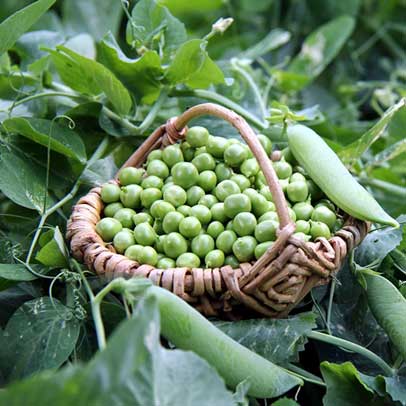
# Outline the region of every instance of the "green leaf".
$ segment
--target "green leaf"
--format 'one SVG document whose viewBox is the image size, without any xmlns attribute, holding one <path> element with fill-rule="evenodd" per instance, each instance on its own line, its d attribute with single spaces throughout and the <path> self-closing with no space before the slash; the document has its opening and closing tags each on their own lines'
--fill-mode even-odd
<svg viewBox="0 0 406 406">
<path fill-rule="evenodd" d="M 239 58 L 245 58 L 254 60 L 267 53 L 280 47 L 290 41 L 291 35 L 288 31 L 277 28 L 272 30 L 260 41 L 240 54 Z"/>
<path fill-rule="evenodd" d="M 404 98 L 397 103 L 388 109 L 375 125 L 362 135 L 359 139 L 342 149 L 339 153 L 340 158 L 342 159 L 344 163 L 352 167 L 355 163 L 371 145 L 383 135 L 385 131 L 387 126 L 390 122 L 395 114 L 397 112 L 405 106 L 406 106 L 406 99 Z"/>
<path fill-rule="evenodd" d="M 291 399 L 284 397 L 282 398 L 277 400 L 276 402 L 272 403 L 272 406 L 300 406 L 297 402 L 292 399 Z"/>
<path fill-rule="evenodd" d="M 267 359 L 277 364 L 282 365 L 286 364 L 292 361 L 299 361 L 298 353 L 304 350 L 304 345 L 307 341 L 305 334 L 316 327 L 316 317 L 314 313 L 309 312 L 290 317 L 287 319 L 261 319 L 247 320 L 228 322 L 216 322 L 215 325 L 235 340 L 246 347 Z"/>
<path fill-rule="evenodd" d="M 384 277 L 377 275 L 363 275 L 367 285 L 367 291 L 368 303 L 373 314 L 377 321 L 386 332 L 396 348 L 405 360 L 406 356 L 406 299 L 392 283 Z"/>
<path fill-rule="evenodd" d="M 386 162 L 393 159 L 406 152 L 406 139 L 403 139 L 391 145 L 390 146 L 374 156 L 373 160 L 369 163 L 369 165 L 376 166 L 380 166 Z"/>
<path fill-rule="evenodd" d="M 0 190 L 10 199 L 19 205 L 31 209 L 35 209 L 41 213 L 44 208 L 44 198 L 47 194 L 45 186 L 45 170 L 41 167 L 32 162 L 23 159 L 15 154 L 3 150 L 0 156 L 0 171 L 2 175 L 0 178 Z M 52 200 L 48 195 L 47 200 L 47 207 L 52 204 Z"/>
<path fill-rule="evenodd" d="M 323 362 L 321 365 L 321 372 L 327 387 L 327 392 L 323 399 L 323 405 L 326 406 L 382 406 L 387 405 L 384 399 L 376 396 L 374 392 L 362 379 L 359 373 L 352 363 L 346 362 L 340 365 L 327 362 Z"/>
<path fill-rule="evenodd" d="M 186 41 L 187 37 L 185 26 L 164 7 L 154 0 L 140 0 L 134 7 L 131 14 L 132 19 L 128 21 L 126 33 L 127 43 L 138 49 L 142 47 L 149 49 L 153 49 L 158 48 L 157 42 L 162 41 L 165 59 L 182 44 Z"/>
<path fill-rule="evenodd" d="M 83 182 L 93 186 L 98 186 L 103 184 L 114 178 L 118 171 L 118 168 L 115 163 L 113 156 L 110 155 L 105 158 L 96 161 L 83 172 L 82 177 Z"/>
<path fill-rule="evenodd" d="M 9 17 L 0 24 L 0 56 L 6 51 L 11 48 L 21 35 L 26 31 L 55 3 L 55 0 L 39 0 L 34 3 L 18 11 Z"/>
<path fill-rule="evenodd" d="M 13 281 L 31 281 L 37 279 L 37 277 L 27 270 L 25 266 L 21 264 L 0 264 L 0 279 L 3 279 Z"/>
<path fill-rule="evenodd" d="M 367 266 L 373 263 L 379 263 L 394 249 L 399 245 L 402 240 L 402 228 L 397 229 L 389 228 L 382 228 L 380 229 L 374 230 L 367 234 L 367 235 L 361 244 L 355 249 L 355 261 L 362 266 Z"/>
<path fill-rule="evenodd" d="M 4 335 L 8 344 L 6 358 L 9 369 L 9 379 L 17 379 L 45 369 L 56 368 L 66 361 L 76 344 L 80 329 L 79 322 L 72 316 L 71 311 L 55 298 L 52 302 L 49 297 L 42 297 L 24 303 L 13 315 L 7 324 Z"/>
<path fill-rule="evenodd" d="M 184 406 L 230 406 L 234 404 L 232 396 L 215 370 L 203 360 L 193 353 L 176 350 L 168 350 L 160 346 L 159 335 L 159 314 L 155 300 L 151 297 L 138 305 L 132 319 L 124 321 L 115 331 L 109 340 L 106 349 L 99 353 L 85 366 L 74 368 L 69 367 L 57 372 L 39 374 L 27 380 L 12 385 L 0 392 L 0 404 L 19 404 L 29 398 L 32 404 L 79 405 L 85 404 L 103 406 L 116 405 L 175 405 L 180 403 Z M 43 390 L 48 386 L 53 390 Z"/>
<path fill-rule="evenodd" d="M 82 33 L 85 31 L 92 35 L 96 40 L 100 40 L 108 31 L 112 31 L 116 35 L 118 31 L 123 12 L 120 1 L 102 0 L 88 0 L 84 1 L 80 0 L 69 0 L 62 3 L 63 22 L 65 26 L 70 33 Z"/>
<path fill-rule="evenodd" d="M 293 59 L 288 68 L 288 73 L 296 75 L 302 78 L 293 88 L 295 90 L 299 90 L 307 85 L 323 71 L 338 54 L 351 35 L 355 25 L 355 21 L 353 17 L 345 16 L 341 16 L 323 25 L 313 32 L 306 38 L 298 55 Z M 281 76 L 279 80 L 283 79 L 280 84 L 286 90 L 292 89 L 289 83 L 290 78 Z"/>
<path fill-rule="evenodd" d="M 183 83 L 193 88 L 206 88 L 212 84 L 220 84 L 224 82 L 224 76 L 221 70 L 209 57 L 205 48 L 207 43 L 205 40 L 193 39 L 183 44 L 177 51 L 173 60 L 166 73 L 166 79 L 173 85 L 175 85 Z"/>
<path fill-rule="evenodd" d="M 75 131 L 53 121 L 44 119 L 34 118 L 15 117 L 4 121 L 3 126 L 7 131 L 17 133 L 29 139 L 46 147 L 49 145 L 51 150 L 62 154 L 66 156 L 77 160 L 82 163 L 86 163 L 86 152 L 84 144 L 79 135 Z"/>
<path fill-rule="evenodd" d="M 41 262 L 43 265 L 54 268 L 60 268 L 64 267 L 68 265 L 68 254 L 66 248 L 64 244 L 63 237 L 58 227 L 57 226 L 54 230 L 50 230 L 51 234 L 51 238 L 45 243 L 35 257 L 37 261 Z"/>
<path fill-rule="evenodd" d="M 132 104 L 131 96 L 124 86 L 115 76 L 111 71 L 101 64 L 91 59 L 89 59 L 63 46 L 58 46 L 56 51 L 49 50 L 53 62 L 62 80 L 73 89 L 86 94 L 97 95 L 103 92 L 120 114 L 128 114 L 131 108 Z"/>
<path fill-rule="evenodd" d="M 159 55 L 154 51 L 147 51 L 140 57 L 136 59 L 129 59 L 122 51 L 111 33 L 99 44 L 99 60 L 117 76 L 130 91 L 132 91 L 141 102 L 149 104 L 154 102 L 159 95 L 161 86 L 160 81 L 163 72 Z"/>
</svg>

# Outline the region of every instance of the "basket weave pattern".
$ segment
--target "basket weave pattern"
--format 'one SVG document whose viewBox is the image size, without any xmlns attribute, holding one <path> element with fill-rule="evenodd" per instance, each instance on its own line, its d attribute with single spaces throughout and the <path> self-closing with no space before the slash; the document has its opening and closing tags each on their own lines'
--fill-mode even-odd
<svg viewBox="0 0 406 406">
<path fill-rule="evenodd" d="M 223 107 L 210 103 L 206 103 L 191 108 L 178 117 L 171 119 L 154 131 L 126 162 L 123 167 L 142 165 L 151 151 L 174 143 L 183 138 L 187 130 L 186 124 L 192 119 L 203 114 L 210 114 L 227 120 L 238 130 L 254 154 L 264 174 L 273 197 L 280 224 L 280 228 L 277 239 L 270 249 L 258 260 L 252 263 L 241 263 L 238 269 L 233 269 L 229 266 L 211 269 L 189 268 L 158 269 L 149 265 L 142 265 L 122 255 L 116 253 L 112 245 L 104 242 L 94 229 L 100 219 L 104 206 L 100 196 L 101 187 L 94 188 L 75 205 L 67 226 L 67 236 L 73 256 L 84 264 L 92 271 L 108 280 L 117 277 L 147 277 L 155 284 L 173 292 L 194 306 L 205 315 L 232 318 L 250 315 L 272 317 L 284 317 L 314 286 L 327 283 L 340 268 L 348 252 L 360 243 L 368 231 L 368 223 L 347 216 L 344 226 L 331 239 L 319 238 L 314 242 L 305 242 L 292 236 L 295 230 L 295 225 L 289 217 L 287 202 L 270 161 L 254 133 L 242 117 Z M 118 183 L 117 178 L 110 182 Z"/>
</svg>

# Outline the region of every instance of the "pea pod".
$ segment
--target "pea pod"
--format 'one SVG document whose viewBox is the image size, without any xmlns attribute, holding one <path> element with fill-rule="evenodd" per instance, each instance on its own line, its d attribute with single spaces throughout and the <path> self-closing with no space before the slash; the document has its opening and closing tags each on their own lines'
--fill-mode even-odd
<svg viewBox="0 0 406 406">
<path fill-rule="evenodd" d="M 367 294 L 369 306 L 373 314 L 377 321 L 386 332 L 397 349 L 405 360 L 406 358 L 406 300 L 396 287 L 390 281 L 383 277 L 378 275 L 368 275 L 364 275 L 367 285 Z"/>
<path fill-rule="evenodd" d="M 193 308 L 175 295 L 159 287 L 151 286 L 147 292 L 157 298 L 161 317 L 161 334 L 179 348 L 185 350 L 192 350 L 214 367 L 223 378 L 228 386 L 235 387 L 247 378 L 250 384 L 248 395 L 263 398 L 277 397 L 296 385 L 302 385 L 303 381 L 289 372 L 242 346 L 217 328 Z"/>
<path fill-rule="evenodd" d="M 302 125 L 295 125 L 287 129 L 287 133 L 289 146 L 294 156 L 297 160 L 305 169 L 312 179 L 335 204 L 347 213 L 358 219 L 365 220 L 390 225 L 394 227 L 399 227 L 398 222 L 386 213 L 376 200 L 355 180 L 334 152 L 324 141 L 320 136 L 311 129 Z"/>
</svg>

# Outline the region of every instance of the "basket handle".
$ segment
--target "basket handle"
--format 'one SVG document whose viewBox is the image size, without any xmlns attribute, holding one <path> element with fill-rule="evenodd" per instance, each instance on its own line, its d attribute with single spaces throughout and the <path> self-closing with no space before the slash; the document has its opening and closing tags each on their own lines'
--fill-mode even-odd
<svg viewBox="0 0 406 406">
<path fill-rule="evenodd" d="M 184 130 L 188 122 L 197 117 L 204 115 L 212 115 L 224 119 L 236 128 L 251 150 L 263 172 L 271 192 L 279 219 L 281 229 L 293 223 L 289 216 L 287 203 L 283 192 L 270 160 L 267 156 L 261 144 L 252 129 L 244 119 L 233 111 L 219 105 L 212 103 L 203 103 L 190 108 L 177 117 L 168 120 L 167 127 L 170 124 L 171 129 L 179 133 L 178 138 L 184 135 Z M 163 134 L 165 126 L 161 126 L 153 133 L 127 161 L 123 166 L 131 166 L 153 146 Z M 170 137 L 172 142 L 174 137 L 173 131 L 171 131 Z"/>
</svg>

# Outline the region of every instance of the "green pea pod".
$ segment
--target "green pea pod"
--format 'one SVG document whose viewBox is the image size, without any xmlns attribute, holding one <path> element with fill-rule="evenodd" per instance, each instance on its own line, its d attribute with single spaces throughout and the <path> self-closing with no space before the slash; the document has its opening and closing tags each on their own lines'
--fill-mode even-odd
<svg viewBox="0 0 406 406">
<path fill-rule="evenodd" d="M 371 275 L 364 275 L 367 285 L 367 294 L 369 306 L 373 314 L 377 321 L 386 332 L 397 349 L 405 360 L 406 358 L 406 300 L 396 287 L 390 281 L 383 277 L 378 275 Z"/>
<path fill-rule="evenodd" d="M 328 197 L 331 200 L 339 207 L 347 213 L 356 218 L 389 225 L 397 228 L 399 225 L 397 221 L 387 214 L 384 210 L 368 191 L 359 184 L 353 177 L 334 152 L 316 132 L 306 126 L 300 125 L 295 125 L 288 128 L 287 134 L 289 146 L 294 156 L 297 160 L 305 169 L 313 180 Z"/>
<path fill-rule="evenodd" d="M 223 378 L 228 386 L 235 388 L 241 382 L 247 379 L 250 384 L 248 392 L 250 396 L 262 398 L 271 398 L 279 396 L 295 386 L 304 384 L 302 380 L 280 367 L 274 364 L 238 343 L 217 328 L 193 308 L 175 295 L 159 287 L 153 286 L 147 291 L 157 298 L 161 317 L 161 334 L 179 348 L 185 350 L 192 350 L 214 367 Z"/>
</svg>

